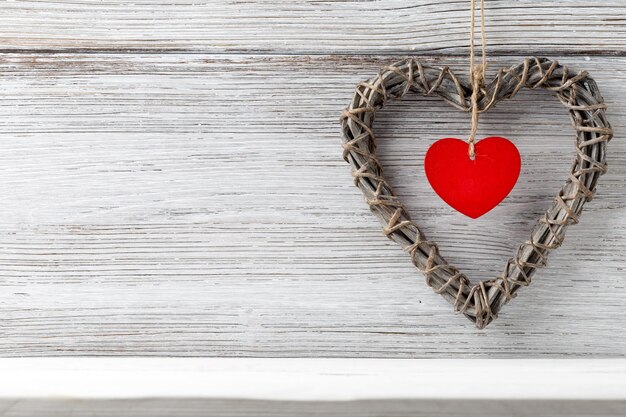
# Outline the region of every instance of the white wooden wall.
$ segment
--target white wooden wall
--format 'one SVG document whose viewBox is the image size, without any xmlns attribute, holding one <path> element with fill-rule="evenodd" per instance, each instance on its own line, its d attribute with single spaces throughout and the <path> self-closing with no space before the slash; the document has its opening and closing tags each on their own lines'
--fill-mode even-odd
<svg viewBox="0 0 626 417">
<path fill-rule="evenodd" d="M 426 286 L 405 253 L 385 238 L 351 179 L 348 165 L 342 160 L 338 119 L 356 83 L 376 74 L 379 67 L 410 55 L 467 74 L 468 1 L 446 0 L 316 1 L 152 0 L 128 1 L 0 1 L 0 356 L 103 355 L 430 358 L 441 357 L 613 357 L 626 355 L 626 141 L 626 3 L 622 1 L 486 1 L 490 68 L 518 64 L 526 55 L 539 54 L 591 72 L 605 95 L 616 136 L 609 146 L 609 172 L 600 180 L 597 196 L 547 266 L 486 331 L 478 331 Z M 505 135 L 519 147 L 524 162 L 520 182 L 503 204 L 479 220 L 472 221 L 452 211 L 433 194 L 422 173 L 422 160 L 428 145 L 444 136 L 466 137 L 470 119 L 438 100 L 414 96 L 381 111 L 376 126 L 387 175 L 429 237 L 439 242 L 444 255 L 476 280 L 497 274 L 565 180 L 574 149 L 574 137 L 565 109 L 547 93 L 525 91 L 481 118 L 480 135 Z"/>
</svg>

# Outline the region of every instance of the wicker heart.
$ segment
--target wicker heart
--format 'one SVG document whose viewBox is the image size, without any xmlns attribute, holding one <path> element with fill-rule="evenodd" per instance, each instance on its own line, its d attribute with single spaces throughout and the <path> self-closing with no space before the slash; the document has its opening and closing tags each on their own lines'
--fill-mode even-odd
<svg viewBox="0 0 626 417">
<path fill-rule="evenodd" d="M 458 79 L 448 67 L 436 68 L 426 66 L 411 58 L 384 68 L 376 77 L 357 85 L 353 100 L 342 116 L 344 159 L 351 164 L 356 185 L 361 189 L 371 209 L 384 225 L 384 233 L 409 253 L 415 266 L 426 276 L 426 283 L 453 305 L 456 311 L 462 313 L 475 323 L 478 328 L 483 328 L 495 318 L 503 305 L 513 298 L 520 287 L 529 285 L 536 269 L 544 266 L 549 252 L 562 244 L 567 226 L 577 223 L 585 202 L 592 199 L 598 179 L 606 170 L 606 144 L 612 136 L 612 130 L 605 114 L 605 104 L 594 80 L 584 71 L 576 73 L 554 61 L 543 58 L 527 58 L 522 64 L 506 69 L 501 69 L 492 83 L 479 93 L 479 111 L 485 112 L 500 100 L 511 98 L 522 88 L 541 88 L 553 92 L 570 114 L 576 134 L 575 150 L 577 155 L 565 184 L 557 193 L 553 204 L 535 225 L 528 240 L 520 245 L 515 254 L 507 263 L 501 276 L 472 285 L 468 278 L 456 268 L 445 261 L 435 243 L 427 240 L 396 196 L 384 177 L 381 165 L 377 159 L 375 137 L 372 129 L 375 113 L 387 100 L 400 98 L 410 91 L 439 96 L 456 108 L 466 112 L 470 111 L 471 87 Z"/>
</svg>

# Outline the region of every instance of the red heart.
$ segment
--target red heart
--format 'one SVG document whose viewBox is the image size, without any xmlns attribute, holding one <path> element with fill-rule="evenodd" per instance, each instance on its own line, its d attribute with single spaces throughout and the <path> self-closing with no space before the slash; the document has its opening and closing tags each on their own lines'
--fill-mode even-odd
<svg viewBox="0 0 626 417">
<path fill-rule="evenodd" d="M 478 218 L 498 205 L 511 191 L 519 177 L 521 162 L 520 154 L 515 145 L 507 139 L 500 137 L 488 137 L 475 143 L 475 160 L 470 159 L 468 149 L 468 143 L 462 140 L 454 138 L 447 138 L 439 140 L 430 147 L 426 155 L 424 165 L 427 178 L 435 192 L 448 204 L 458 211 L 472 218 Z"/>
</svg>

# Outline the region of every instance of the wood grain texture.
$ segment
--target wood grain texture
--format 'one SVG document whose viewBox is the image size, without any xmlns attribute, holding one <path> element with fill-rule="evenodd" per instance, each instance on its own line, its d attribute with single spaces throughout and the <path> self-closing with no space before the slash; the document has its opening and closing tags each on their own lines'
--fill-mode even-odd
<svg viewBox="0 0 626 417">
<path fill-rule="evenodd" d="M 7 50 L 35 49 L 40 50 L 90 50 L 193 51 L 218 53 L 239 52 L 296 54 L 300 53 L 321 54 L 335 53 L 402 54 L 418 51 L 436 54 L 467 54 L 468 34 L 469 0 L 284 1 L 280 0 L 241 1 L 237 0 L 111 0 L 105 1 L 79 0 L 13 0 L 2 2 L 2 26 L 0 30 L 0 48 Z M 591 1 L 577 0 L 552 1 L 548 0 L 491 0 L 486 2 L 489 52 L 518 54 L 569 52 L 580 54 L 623 54 L 626 49 L 626 3 L 622 0 Z"/>
<path fill-rule="evenodd" d="M 0 354 L 4 356 L 45 355 L 283 356 L 388 357 L 487 357 L 626 356 L 626 336 L 623 332 L 626 262 L 626 146 L 619 136 L 626 124 L 626 57 L 550 57 L 591 72 L 604 93 L 616 137 L 609 145 L 609 171 L 599 182 L 597 198 L 586 206 L 580 224 L 569 229 L 565 244 L 550 258 L 550 263 L 486 331 L 477 331 L 462 317 L 451 314 L 447 304 L 431 292 L 406 255 L 386 238 L 352 182 L 348 166 L 341 158 L 339 113 L 348 103 L 355 84 L 375 74 L 380 66 L 400 58 L 391 56 L 265 56 L 206 54 L 52 54 L 26 52 L 0 55 L 0 186 L 4 195 L 0 211 Z M 384 108 L 375 124 L 386 174 L 428 236 L 439 242 L 444 255 L 475 280 L 493 276 L 527 234 L 564 180 L 573 155 L 571 124 L 561 105 L 543 91 L 524 91 L 511 101 L 498 106 L 482 117 L 479 135 L 505 134 L 519 147 L 524 165 L 518 186 L 499 208 L 474 222 L 454 213 L 436 197 L 425 181 L 421 164 L 428 145 L 443 136 L 466 136 L 470 119 L 437 99 L 413 96 Z M 449 64 L 463 75 L 467 58 L 431 58 L 432 65 Z M 519 63 L 523 57 L 493 57 L 493 66 Z"/>
</svg>

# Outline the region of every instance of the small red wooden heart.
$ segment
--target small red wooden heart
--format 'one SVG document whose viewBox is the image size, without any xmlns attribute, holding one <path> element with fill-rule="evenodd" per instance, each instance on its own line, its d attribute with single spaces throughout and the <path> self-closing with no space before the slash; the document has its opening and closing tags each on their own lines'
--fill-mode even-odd
<svg viewBox="0 0 626 417">
<path fill-rule="evenodd" d="M 468 143 L 462 140 L 454 138 L 447 138 L 439 140 L 430 147 L 426 155 L 424 165 L 427 178 L 433 189 L 445 202 L 458 211 L 472 218 L 478 218 L 498 205 L 510 192 L 520 175 L 521 157 L 515 145 L 507 139 L 500 137 L 488 137 L 475 143 L 475 159 L 470 159 L 468 151 Z"/>
</svg>

